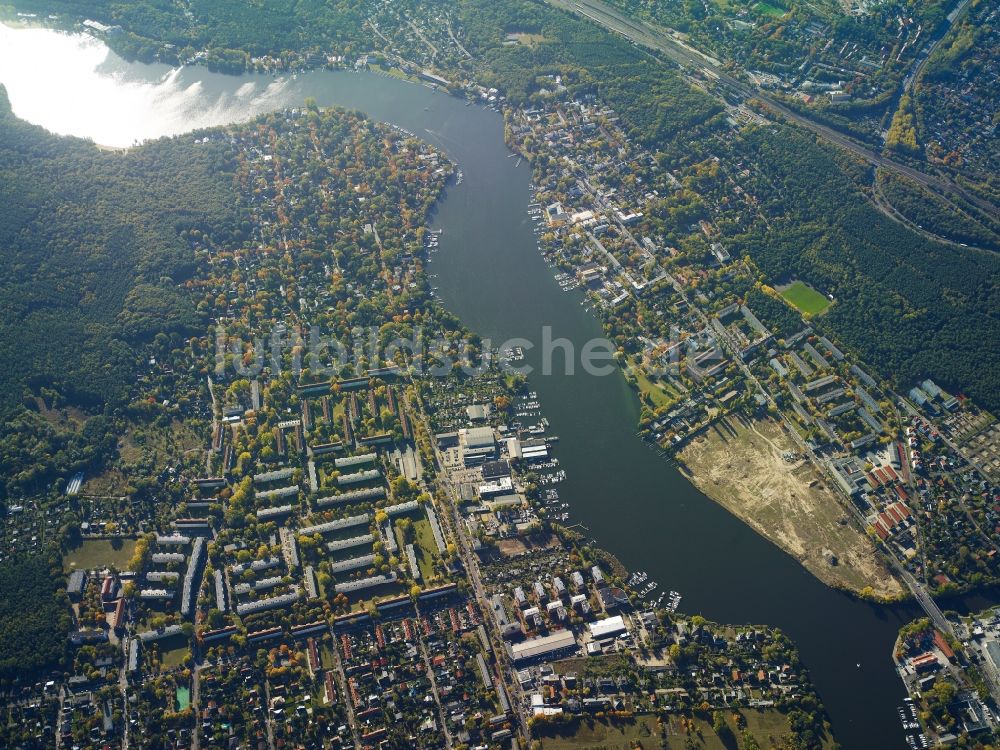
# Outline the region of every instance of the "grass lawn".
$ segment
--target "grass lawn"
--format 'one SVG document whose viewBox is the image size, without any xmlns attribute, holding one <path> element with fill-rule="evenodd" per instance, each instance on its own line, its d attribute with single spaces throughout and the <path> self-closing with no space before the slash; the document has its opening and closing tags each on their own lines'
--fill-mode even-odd
<svg viewBox="0 0 1000 750">
<path fill-rule="evenodd" d="M 765 2 L 759 2 L 754 8 L 756 12 L 765 15 L 776 18 L 780 18 L 786 14 L 787 10 L 775 6 Z"/>
<path fill-rule="evenodd" d="M 669 407 L 674 404 L 680 399 L 680 395 L 676 390 L 666 383 L 650 380 L 643 367 L 633 360 L 629 360 L 629 369 L 636 378 L 637 385 L 641 393 L 648 396 L 653 408 Z"/>
<path fill-rule="evenodd" d="M 428 519 L 425 516 L 414 522 L 414 528 L 416 532 L 417 549 L 416 554 L 418 563 L 424 583 L 434 576 L 433 561 L 437 554 L 437 545 Z"/>
<path fill-rule="evenodd" d="M 578 722 L 565 726 L 544 727 L 536 728 L 536 736 L 540 741 L 543 750 L 631 750 L 636 747 L 660 747 L 670 750 L 689 750 L 693 748 L 708 750 L 731 750 L 733 744 L 726 745 L 713 730 L 710 715 L 702 714 L 691 716 L 672 714 L 666 720 L 666 736 L 661 738 L 662 728 L 654 715 L 640 715 L 630 719 L 617 720 L 582 717 Z M 788 717 L 777 710 L 742 710 L 742 714 L 746 722 L 746 731 L 753 735 L 760 747 L 773 747 L 771 737 L 784 747 L 783 740 L 791 741 Z M 724 713 L 727 723 L 737 738 L 744 732 L 738 728 L 731 710 Z M 832 746 L 832 738 L 826 737 L 823 742 L 824 749 Z"/>
<path fill-rule="evenodd" d="M 832 304 L 830 300 L 822 294 L 801 281 L 796 281 L 779 291 L 782 298 L 789 304 L 794 307 L 807 317 L 824 313 Z"/>
<path fill-rule="evenodd" d="M 556 674 L 563 674 L 574 672 L 587 677 L 611 676 L 628 670 L 629 662 L 622 655 L 607 654 L 595 657 L 575 657 L 560 660 L 553 665 Z"/>
<path fill-rule="evenodd" d="M 345 412 L 345 403 L 343 399 L 336 401 L 331 412 L 331 420 L 334 425 L 341 425 L 342 423 Z"/>
<path fill-rule="evenodd" d="M 540 741 L 542 750 L 621 750 L 630 750 L 638 744 L 644 747 L 659 746 L 659 731 L 655 717 L 645 715 L 622 721 L 599 720 L 591 717 L 583 717 L 577 722 L 568 726 L 548 727 L 536 727 L 535 734 Z"/>
<path fill-rule="evenodd" d="M 188 424 L 179 420 L 173 420 L 167 428 L 143 423 L 130 425 L 125 434 L 119 441 L 120 460 L 123 466 L 130 466 L 149 463 L 157 473 L 179 457 L 188 453 L 200 451 L 204 447 L 205 439 L 201 436 Z"/>
<path fill-rule="evenodd" d="M 352 612 L 359 611 L 365 608 L 369 601 L 376 602 L 382 599 L 395 597 L 408 592 L 399 582 L 391 582 L 382 585 L 373 587 L 351 594 L 347 594 L 350 604 L 350 608 Z"/>
<path fill-rule="evenodd" d="M 182 635 L 178 635 L 161 639 L 155 642 L 155 647 L 160 663 L 160 669 L 164 671 L 181 665 L 190 653 L 190 644 L 187 638 Z"/>
<path fill-rule="evenodd" d="M 533 47 L 541 43 L 548 41 L 545 36 L 537 33 L 519 32 L 511 32 L 506 35 L 507 41 L 516 41 L 518 44 L 529 47 Z"/>
<path fill-rule="evenodd" d="M 398 78 L 405 81 L 416 82 L 420 80 L 414 76 L 409 75 L 397 68 L 389 65 L 371 64 L 370 67 L 373 71 L 381 73 L 391 77 Z"/>
<path fill-rule="evenodd" d="M 400 518 L 409 518 L 413 525 L 415 551 L 422 578 L 421 584 L 426 585 L 428 580 L 434 575 L 433 562 L 438 555 L 437 547 L 429 521 L 423 509 L 418 510 L 407 513 L 393 519 L 393 532 L 400 550 L 398 554 L 401 561 L 406 562 L 405 547 L 407 543 L 402 532 L 397 523 Z"/>
<path fill-rule="evenodd" d="M 320 645 L 319 650 L 320 661 L 322 668 L 328 670 L 334 668 L 335 664 L 332 648 L 325 642 Z"/>
<path fill-rule="evenodd" d="M 63 561 L 64 570 L 68 572 L 77 569 L 87 570 L 109 566 L 113 566 L 120 570 L 124 570 L 133 555 L 136 541 L 130 537 L 119 539 L 92 539 L 84 540 L 81 545 L 66 554 Z"/>
</svg>

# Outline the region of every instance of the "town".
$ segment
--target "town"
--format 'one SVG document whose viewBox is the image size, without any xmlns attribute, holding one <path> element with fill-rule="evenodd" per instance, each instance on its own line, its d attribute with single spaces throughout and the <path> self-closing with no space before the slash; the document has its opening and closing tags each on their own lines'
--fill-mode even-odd
<svg viewBox="0 0 1000 750">
<path fill-rule="evenodd" d="M 217 334 L 194 337 L 151 355 L 137 388 L 145 409 L 159 411 L 173 437 L 160 455 L 161 432 L 148 425 L 133 460 L 158 463 L 156 480 L 128 503 L 118 498 L 117 474 L 72 477 L 64 484 L 62 512 L 22 507 L 8 517 L 7 538 L 38 548 L 51 536 L 66 544 L 66 589 L 73 615 L 66 674 L 15 688 L 4 726 L 4 744 L 54 744 L 58 747 L 374 747 L 414 741 L 425 747 L 515 746 L 584 721 L 607 724 L 612 716 L 644 731 L 655 722 L 661 735 L 795 736 L 810 744 L 830 734 L 820 705 L 792 644 L 773 628 L 717 625 L 679 612 L 680 593 L 669 596 L 569 529 L 557 486 L 562 477 L 540 404 L 523 379 L 491 366 L 477 376 L 415 377 L 404 357 L 294 368 L 299 340 L 309 326 L 377 325 L 441 324 L 422 265 L 434 241 L 423 218 L 455 170 L 442 155 L 400 131 L 345 113 L 306 108 L 273 114 L 233 131 L 194 134 L 197 143 L 223 138 L 235 152 L 235 177 L 248 215 L 245 242 L 204 231 L 188 235 L 201 269 L 188 285 L 214 312 Z M 311 250 L 331 215 L 351 237 L 320 256 Z M 250 344 L 274 328 L 293 343 L 275 359 Z M 179 427 L 187 414 L 204 437 L 201 446 Z"/>
<path fill-rule="evenodd" d="M 592 745 L 657 738 L 663 748 L 706 736 L 750 747 L 777 736 L 810 748 L 829 746 L 835 738 L 792 642 L 768 625 L 727 625 L 684 613 L 682 594 L 625 567 L 574 526 L 557 444 L 531 382 L 503 367 L 524 357 L 520 350 L 494 351 L 493 365 L 476 361 L 461 325 L 435 299 L 424 265 L 439 243 L 429 217 L 442 192 L 463 178 L 444 153 L 403 130 L 308 102 L 238 126 L 183 136 L 195 145 L 226 150 L 240 202 L 239 223 L 184 230 L 196 269 L 182 285 L 213 329 L 158 336 L 146 346 L 116 464 L 96 475 L 77 474 L 58 484 L 58 504 L 19 498 L 3 521 L 4 558 L 66 548 L 60 564 L 72 613 L 65 669 L 10 687 L 2 738 L 8 746 L 225 748 L 240 747 L 525 747 L 596 732 Z M 776 475 L 828 513 L 812 573 L 863 598 L 890 601 L 911 594 L 929 617 L 903 629 L 893 655 L 911 698 L 901 710 L 902 727 L 914 748 L 995 731 L 1000 693 L 995 614 L 961 618 L 941 611 L 933 599 L 997 581 L 1000 483 L 1000 427 L 985 406 L 926 377 L 901 379 L 837 336 L 828 320 L 847 304 L 836 292 L 792 270 L 777 278 L 749 249 L 782 217 L 783 182 L 732 144 L 780 126 L 767 112 L 740 99 L 705 107 L 669 149 L 655 150 L 572 68 L 541 73 L 529 99 L 517 102 L 471 75 L 473 45 L 448 11 L 401 21 L 402 10 L 384 2 L 371 5 L 368 24 L 384 48 L 355 57 L 331 53 L 301 61 L 409 77 L 503 112 L 509 147 L 532 167 L 531 221 L 540 251 L 561 286 L 601 319 L 643 407 L 638 427 L 652 448 L 700 481 L 699 460 L 720 465 L 719 436 L 732 435 L 731 450 L 763 439 L 778 456 Z M 919 20 L 886 14 L 895 36 L 868 49 L 827 46 L 787 81 L 756 71 L 761 87 L 788 89 L 806 106 L 818 90 L 836 105 L 853 95 L 829 74 L 853 59 L 874 93 L 884 84 L 878 68 L 913 55 L 924 41 Z M 316 330 L 345 341 L 368 331 L 377 345 L 346 362 L 314 357 L 308 343 Z M 378 353 L 419 328 L 438 337 L 441 351 Z M 439 355 L 479 372 L 424 376 Z M 545 39 L 512 29 L 501 47 L 531 48 Z M 824 27 L 794 28 L 797 43 L 816 48 Z M 285 69 L 286 62 L 262 55 L 251 60 L 261 70 Z M 713 89 L 704 73 L 683 76 L 700 91 Z"/>
</svg>

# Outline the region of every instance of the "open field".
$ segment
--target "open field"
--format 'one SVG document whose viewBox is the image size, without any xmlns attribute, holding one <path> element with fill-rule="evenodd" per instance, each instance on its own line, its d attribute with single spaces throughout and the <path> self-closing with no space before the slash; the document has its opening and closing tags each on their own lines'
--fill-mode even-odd
<svg viewBox="0 0 1000 750">
<path fill-rule="evenodd" d="M 757 13 L 775 18 L 782 18 L 788 11 L 768 3 L 760 2 L 755 5 L 754 9 Z"/>
<path fill-rule="evenodd" d="M 119 442 L 119 451 L 122 462 L 126 465 L 142 464 L 150 466 L 155 471 L 160 471 L 179 456 L 189 452 L 196 453 L 204 449 L 206 442 L 191 425 L 174 419 L 166 429 L 155 425 L 131 425 Z"/>
<path fill-rule="evenodd" d="M 696 486 L 759 533 L 795 557 L 812 573 L 829 585 L 875 597 L 898 597 L 904 590 L 881 561 L 867 536 L 847 521 L 847 513 L 817 470 L 802 458 L 787 462 L 782 454 L 795 451 L 795 445 L 780 423 L 772 420 L 750 421 L 730 418 L 717 423 L 686 446 L 678 456 L 683 468 Z"/>
<path fill-rule="evenodd" d="M 366 589 L 360 592 L 356 592 L 348 595 L 351 612 L 365 610 L 370 603 L 374 604 L 383 599 L 388 598 L 392 598 L 407 593 L 407 589 L 399 582 L 392 582 Z"/>
<path fill-rule="evenodd" d="M 558 548 L 560 544 L 557 537 L 548 533 L 537 533 L 527 537 L 522 537 L 502 539 L 498 541 L 498 548 L 501 554 L 507 557 L 514 557 L 533 550 L 539 550 L 549 548 Z"/>
<path fill-rule="evenodd" d="M 185 636 L 174 636 L 172 637 L 160 640 L 157 644 L 161 669 L 165 671 L 182 665 L 190 654 L 189 642 Z"/>
<path fill-rule="evenodd" d="M 418 565 L 424 582 L 430 581 L 434 576 L 433 562 L 437 554 L 437 547 L 429 520 L 423 513 L 420 518 L 414 522 L 414 529 L 416 533 L 416 553 Z"/>
<path fill-rule="evenodd" d="M 672 714 L 662 723 L 653 715 L 640 715 L 633 718 L 619 720 L 585 717 L 568 726 L 552 727 L 537 726 L 535 732 L 543 750 L 631 750 L 637 747 L 660 747 L 670 750 L 689 750 L 693 748 L 708 750 L 730 750 L 734 745 L 724 743 L 712 728 L 711 717 L 707 715 L 688 716 Z M 737 727 L 733 713 L 726 711 L 726 720 L 735 736 L 739 737 L 745 731 L 752 735 L 761 748 L 790 746 L 791 736 L 788 716 L 776 710 L 742 710 L 741 714 L 745 722 L 745 730 Z M 823 748 L 832 746 L 832 740 L 825 738 Z"/>
<path fill-rule="evenodd" d="M 655 717 L 649 716 L 639 716 L 632 719 L 619 721 L 599 720 L 586 717 L 576 723 L 565 727 L 536 729 L 536 736 L 541 742 L 542 750 L 584 750 L 588 748 L 606 750 L 630 750 L 638 745 L 646 747 L 659 745 L 660 730 Z"/>
<path fill-rule="evenodd" d="M 831 306 L 831 301 L 821 293 L 801 281 L 796 281 L 785 287 L 778 290 L 782 298 L 789 304 L 798 310 L 804 315 L 809 317 L 821 314 Z"/>
<path fill-rule="evenodd" d="M 118 441 L 118 460 L 99 475 L 87 477 L 82 489 L 82 494 L 99 495 L 124 495 L 129 493 L 129 475 L 135 473 L 154 475 L 182 460 L 200 460 L 207 441 L 194 426 L 178 420 L 173 420 L 166 426 L 162 427 L 155 424 L 131 424 Z"/>
<path fill-rule="evenodd" d="M 126 538 L 118 539 L 91 539 L 85 540 L 76 548 L 66 553 L 63 562 L 64 568 L 67 572 L 77 569 L 87 570 L 109 566 L 113 566 L 119 570 L 125 569 L 134 552 L 136 539 Z"/>
<path fill-rule="evenodd" d="M 512 41 L 524 46 L 533 47 L 538 44 L 548 41 L 544 35 L 533 33 L 516 31 L 506 34 L 507 41 Z"/>
</svg>

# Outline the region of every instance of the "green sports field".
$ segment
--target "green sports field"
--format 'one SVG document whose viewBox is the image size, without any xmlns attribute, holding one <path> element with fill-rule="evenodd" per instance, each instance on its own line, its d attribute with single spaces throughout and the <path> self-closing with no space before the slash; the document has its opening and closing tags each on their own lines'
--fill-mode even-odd
<svg viewBox="0 0 1000 750">
<path fill-rule="evenodd" d="M 780 292 L 782 298 L 805 315 L 810 317 L 822 313 L 832 304 L 830 300 L 822 294 L 801 281 L 796 281 Z"/>
</svg>

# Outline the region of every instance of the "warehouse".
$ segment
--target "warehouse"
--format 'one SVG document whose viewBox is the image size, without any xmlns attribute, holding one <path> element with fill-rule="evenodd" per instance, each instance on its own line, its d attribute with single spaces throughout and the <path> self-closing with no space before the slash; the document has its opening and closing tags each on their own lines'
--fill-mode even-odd
<svg viewBox="0 0 1000 750">
<path fill-rule="evenodd" d="M 479 427 L 459 431 L 459 441 L 465 466 L 474 465 L 495 458 L 496 445 L 493 430 L 489 427 Z"/>
<path fill-rule="evenodd" d="M 577 642 L 572 632 L 568 630 L 561 630 L 545 636 L 536 637 L 510 646 L 511 657 L 515 663 L 522 663 L 538 659 L 553 658 L 576 650 Z"/>
<path fill-rule="evenodd" d="M 591 635 L 594 640 L 602 640 L 612 638 L 627 632 L 623 617 L 619 616 L 611 617 L 593 622 L 588 625 Z"/>
</svg>

